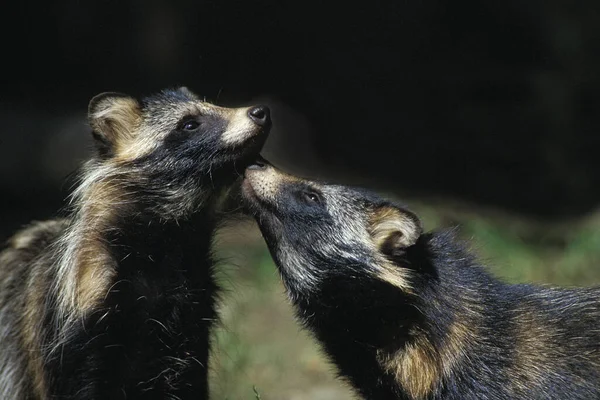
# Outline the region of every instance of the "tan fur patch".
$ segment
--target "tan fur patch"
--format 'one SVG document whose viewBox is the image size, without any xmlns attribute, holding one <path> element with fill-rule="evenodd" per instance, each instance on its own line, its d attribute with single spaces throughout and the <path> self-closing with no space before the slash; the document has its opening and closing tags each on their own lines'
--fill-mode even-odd
<svg viewBox="0 0 600 400">
<path fill-rule="evenodd" d="M 419 336 L 414 342 L 409 344 L 404 348 L 394 353 L 385 355 L 380 354 L 380 362 L 384 369 L 395 376 L 397 381 L 412 399 L 416 400 L 425 398 L 433 389 L 440 379 L 442 368 L 440 364 L 439 356 L 434 348 L 426 338 Z"/>
<path fill-rule="evenodd" d="M 459 362 L 465 355 L 468 344 L 473 334 L 464 323 L 456 322 L 450 326 L 442 348 L 436 349 L 422 333 L 417 334 L 411 343 L 407 344 L 404 348 L 391 353 L 380 350 L 378 356 L 380 364 L 386 371 L 394 376 L 397 381 L 413 400 L 418 400 L 426 398 L 442 380 L 444 376 L 449 376 Z"/>
<path fill-rule="evenodd" d="M 99 241 L 91 239 L 84 243 L 84 249 L 78 254 L 77 289 L 77 307 L 82 314 L 93 310 L 96 305 L 100 303 L 105 296 L 116 274 L 115 262 L 109 255 L 107 251 Z"/>
<path fill-rule="evenodd" d="M 90 310 L 104 298 L 116 273 L 116 265 L 101 239 L 103 234 L 111 225 L 114 215 L 115 206 L 119 203 L 126 203 L 124 196 L 115 185 L 108 182 L 99 182 L 88 192 L 88 197 L 95 200 L 89 203 L 81 212 L 88 225 L 83 233 L 84 238 L 80 244 L 80 249 L 76 256 L 77 276 L 76 280 L 77 288 L 77 306 L 80 312 L 84 313 Z"/>
</svg>

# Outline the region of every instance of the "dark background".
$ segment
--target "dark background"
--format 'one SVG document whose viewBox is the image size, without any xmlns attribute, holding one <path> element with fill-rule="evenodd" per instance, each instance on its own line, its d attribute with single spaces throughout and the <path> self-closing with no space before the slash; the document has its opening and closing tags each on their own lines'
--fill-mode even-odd
<svg viewBox="0 0 600 400">
<path fill-rule="evenodd" d="M 273 107 L 274 129 L 264 154 L 275 163 L 294 172 L 405 193 L 460 200 L 544 220 L 558 220 L 585 215 L 596 208 L 600 199 L 599 115 L 600 63 L 600 15 L 597 0 L 531 0 L 389 1 L 334 4 L 302 2 L 171 1 L 163 3 L 139 0 L 90 2 L 72 0 L 24 4 L 13 10 L 5 9 L 2 37 L 3 82 L 0 103 L 0 239 L 30 219 L 48 217 L 62 205 L 69 188 L 64 185 L 65 177 L 86 157 L 90 134 L 84 118 L 89 98 L 102 91 L 119 91 L 141 96 L 169 86 L 185 85 L 214 103 L 236 105 L 265 102 Z"/>
</svg>

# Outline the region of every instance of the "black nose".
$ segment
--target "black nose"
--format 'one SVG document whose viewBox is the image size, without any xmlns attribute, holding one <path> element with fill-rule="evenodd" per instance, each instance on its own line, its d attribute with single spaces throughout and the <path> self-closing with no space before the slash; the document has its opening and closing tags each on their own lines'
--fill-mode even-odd
<svg viewBox="0 0 600 400">
<path fill-rule="evenodd" d="M 248 115 L 257 125 L 265 127 L 269 125 L 271 121 L 270 120 L 270 111 L 268 107 L 263 105 L 259 105 L 251 108 L 248 111 Z"/>
</svg>

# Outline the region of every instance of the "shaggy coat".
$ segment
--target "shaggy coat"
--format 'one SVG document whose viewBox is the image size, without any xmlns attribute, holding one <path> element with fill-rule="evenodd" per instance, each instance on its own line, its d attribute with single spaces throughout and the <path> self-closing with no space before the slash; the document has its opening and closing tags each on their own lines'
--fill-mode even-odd
<svg viewBox="0 0 600 400">
<path fill-rule="evenodd" d="M 561 288 L 505 283 L 490 275 L 450 232 L 423 233 L 419 219 L 406 209 L 366 191 L 314 182 L 287 175 L 262 162 L 246 169 L 242 192 L 251 213 L 256 217 L 301 323 L 314 334 L 339 370 L 364 399 L 403 399 L 503 400 L 510 399 L 600 399 L 600 288 Z"/>
<path fill-rule="evenodd" d="M 260 151 L 271 124 L 267 107 L 229 109 L 207 104 L 185 88 L 164 91 L 141 101 L 121 94 L 107 93 L 96 96 L 89 105 L 89 121 L 93 131 L 97 153 L 83 168 L 79 183 L 72 196 L 71 209 L 65 218 L 35 223 L 15 234 L 0 255 L 0 399 L 138 399 L 207 399 L 207 367 L 210 329 L 215 317 L 215 298 L 217 291 L 213 276 L 210 246 L 220 200 L 236 180 L 236 170 L 242 170 Z"/>
</svg>

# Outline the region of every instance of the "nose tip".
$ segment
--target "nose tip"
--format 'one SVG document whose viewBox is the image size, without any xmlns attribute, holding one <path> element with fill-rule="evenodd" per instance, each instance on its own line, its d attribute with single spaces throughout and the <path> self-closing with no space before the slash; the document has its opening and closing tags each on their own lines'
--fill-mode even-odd
<svg viewBox="0 0 600 400">
<path fill-rule="evenodd" d="M 248 170 L 266 170 L 269 164 L 265 159 L 259 156 L 252 164 L 247 167 Z"/>
<path fill-rule="evenodd" d="M 271 121 L 270 120 L 270 112 L 269 107 L 262 105 L 252 107 L 248 111 L 248 116 L 258 125 L 264 127 L 269 125 Z"/>
</svg>

